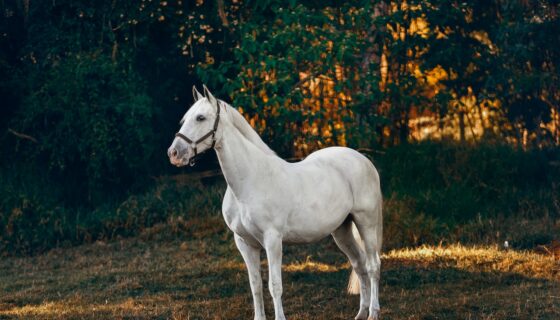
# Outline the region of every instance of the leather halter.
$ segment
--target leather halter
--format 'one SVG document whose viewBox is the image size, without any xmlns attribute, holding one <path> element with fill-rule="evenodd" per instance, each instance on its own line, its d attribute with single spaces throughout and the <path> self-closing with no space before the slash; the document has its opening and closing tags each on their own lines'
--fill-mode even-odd
<svg viewBox="0 0 560 320">
<path fill-rule="evenodd" d="M 175 136 L 180 138 L 187 142 L 187 143 L 193 147 L 194 151 L 194 156 L 189 159 L 189 165 L 194 166 L 197 156 L 199 155 L 197 151 L 197 145 L 205 140 L 210 137 L 212 138 L 212 143 L 209 149 L 205 150 L 203 153 L 210 149 L 214 148 L 216 140 L 215 136 L 219 122 L 220 118 L 220 108 L 219 101 L 217 101 L 217 112 L 213 127 L 213 129 L 195 141 L 191 140 L 186 136 L 179 132 L 176 133 Z"/>
</svg>

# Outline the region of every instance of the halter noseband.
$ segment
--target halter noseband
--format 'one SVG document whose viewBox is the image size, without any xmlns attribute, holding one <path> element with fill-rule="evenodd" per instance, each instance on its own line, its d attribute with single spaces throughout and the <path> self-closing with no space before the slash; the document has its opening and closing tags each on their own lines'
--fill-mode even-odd
<svg viewBox="0 0 560 320">
<path fill-rule="evenodd" d="M 197 151 L 197 145 L 205 140 L 209 137 L 213 138 L 212 139 L 212 143 L 209 149 L 214 148 L 216 140 L 215 137 L 220 118 L 220 108 L 219 101 L 217 101 L 217 112 L 213 127 L 213 129 L 204 135 L 194 142 L 186 136 L 179 132 L 176 133 L 175 136 L 180 138 L 187 142 L 187 143 L 193 147 L 194 151 L 194 156 L 189 159 L 189 165 L 194 166 L 197 156 L 199 155 Z"/>
</svg>

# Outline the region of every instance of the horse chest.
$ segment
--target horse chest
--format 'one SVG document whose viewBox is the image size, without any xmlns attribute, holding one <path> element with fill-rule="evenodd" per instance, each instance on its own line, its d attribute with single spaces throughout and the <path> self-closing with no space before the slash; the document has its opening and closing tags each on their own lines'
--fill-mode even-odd
<svg viewBox="0 0 560 320">
<path fill-rule="evenodd" d="M 264 228 L 263 227 L 262 219 L 257 215 L 251 213 L 250 209 L 239 203 L 233 204 L 223 211 L 224 220 L 230 229 L 236 234 L 247 240 L 253 239 L 261 243 Z"/>
</svg>

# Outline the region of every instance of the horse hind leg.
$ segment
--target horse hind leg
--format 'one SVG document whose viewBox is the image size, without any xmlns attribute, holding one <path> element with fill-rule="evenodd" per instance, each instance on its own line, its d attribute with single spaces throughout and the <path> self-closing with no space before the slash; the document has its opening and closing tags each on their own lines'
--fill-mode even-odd
<svg viewBox="0 0 560 320">
<path fill-rule="evenodd" d="M 332 233 L 333 238 L 340 249 L 348 258 L 352 266 L 354 271 L 357 275 L 360 283 L 360 308 L 358 313 L 355 318 L 357 320 L 366 319 L 368 314 L 368 308 L 370 300 L 370 293 L 369 282 L 366 266 L 366 256 L 364 251 L 354 237 L 352 230 L 353 226 L 352 219 L 348 218 L 341 226 Z"/>
<path fill-rule="evenodd" d="M 382 229 L 381 204 L 378 204 L 374 210 L 367 212 L 358 213 L 354 215 L 354 220 L 359 233 L 365 244 L 366 258 L 366 266 L 368 278 L 371 284 L 370 290 L 369 316 L 368 320 L 377 320 L 380 308 L 378 295 L 379 293 L 380 268 L 381 266 L 380 253 L 382 242 Z"/>
</svg>

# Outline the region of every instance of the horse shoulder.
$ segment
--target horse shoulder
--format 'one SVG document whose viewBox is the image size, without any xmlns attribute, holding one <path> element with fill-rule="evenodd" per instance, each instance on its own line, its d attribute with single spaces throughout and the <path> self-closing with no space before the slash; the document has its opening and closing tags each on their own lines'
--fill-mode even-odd
<svg viewBox="0 0 560 320">
<path fill-rule="evenodd" d="M 225 222 L 229 229 L 236 234 L 255 247 L 260 243 L 259 237 L 255 235 L 259 233 L 254 231 L 252 224 L 247 222 L 248 213 L 250 210 L 250 206 L 245 205 L 236 198 L 229 186 L 228 185 L 222 204 L 222 211 Z"/>
<path fill-rule="evenodd" d="M 225 221 L 228 226 L 231 230 L 235 232 L 235 226 L 239 223 L 240 215 L 240 207 L 238 201 L 235 197 L 231 189 L 228 187 L 225 193 L 222 204 L 222 213 Z"/>
</svg>

